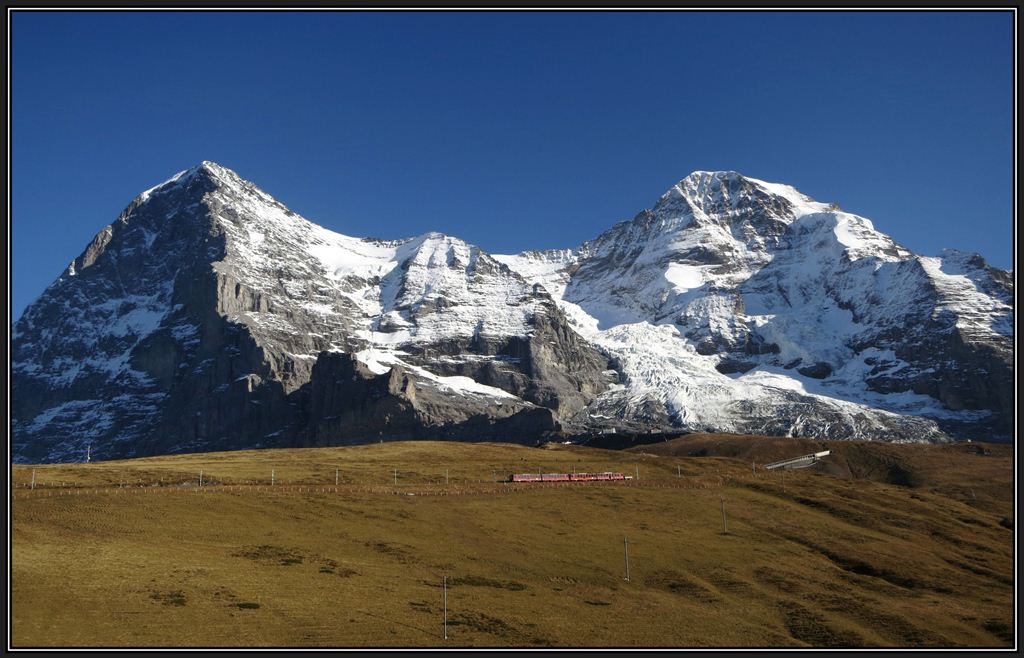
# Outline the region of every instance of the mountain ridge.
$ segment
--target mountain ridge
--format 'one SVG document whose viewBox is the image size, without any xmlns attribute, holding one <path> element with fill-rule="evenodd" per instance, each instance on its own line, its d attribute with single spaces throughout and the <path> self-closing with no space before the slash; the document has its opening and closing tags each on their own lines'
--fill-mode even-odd
<svg viewBox="0 0 1024 658">
<path fill-rule="evenodd" d="M 325 445 L 413 435 L 488 439 L 513 431 L 522 442 L 605 431 L 723 431 L 911 441 L 944 441 L 976 432 L 1008 434 L 1012 416 L 1012 274 L 989 266 L 980 255 L 949 251 L 932 258 L 917 256 L 875 229 L 871 221 L 809 198 L 793 188 L 728 172 L 694 172 L 670 188 L 652 207 L 572 249 L 492 255 L 453 236 L 432 232 L 400 240 L 353 238 L 315 225 L 228 169 L 206 160 L 141 193 L 16 321 L 12 333 L 12 431 L 15 459 L 65 460 L 94 441 L 101 457 L 260 445 Z M 323 398 L 327 377 L 366 381 L 356 390 Z M 392 371 L 388 386 L 373 382 Z"/>
</svg>

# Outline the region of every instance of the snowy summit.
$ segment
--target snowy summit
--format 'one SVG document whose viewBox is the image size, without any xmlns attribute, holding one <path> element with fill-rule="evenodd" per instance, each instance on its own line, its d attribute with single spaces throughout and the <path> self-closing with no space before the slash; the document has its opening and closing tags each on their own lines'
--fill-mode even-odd
<svg viewBox="0 0 1024 658">
<path fill-rule="evenodd" d="M 716 431 L 899 441 L 947 441 L 958 437 L 1009 438 L 1013 415 L 1013 287 L 1010 273 L 990 266 L 978 255 L 948 250 L 934 257 L 916 255 L 877 230 L 869 220 L 809 198 L 790 186 L 753 179 L 734 172 L 693 172 L 666 191 L 650 208 L 574 248 L 496 256 L 439 232 L 391 242 L 344 236 L 305 220 L 230 169 L 205 161 L 140 194 L 25 312 L 12 333 L 12 449 L 16 461 L 76 461 L 90 444 L 96 458 L 265 446 L 327 445 L 412 437 L 533 442 L 546 437 L 583 438 L 597 432 Z"/>
</svg>

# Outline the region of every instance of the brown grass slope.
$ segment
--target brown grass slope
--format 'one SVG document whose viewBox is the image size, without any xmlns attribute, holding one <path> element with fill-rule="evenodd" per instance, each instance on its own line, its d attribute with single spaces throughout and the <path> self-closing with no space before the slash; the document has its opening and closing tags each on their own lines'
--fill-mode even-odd
<svg viewBox="0 0 1024 658">
<path fill-rule="evenodd" d="M 792 442 L 773 447 L 755 438 L 688 437 L 623 453 L 560 444 L 541 449 L 513 445 L 415 442 L 321 449 L 247 451 L 71 465 L 13 467 L 11 608 L 13 646 L 965 646 L 1009 647 L 1013 641 L 1013 485 L 1013 452 L 997 445 L 974 448 L 827 443 L 836 456 L 827 472 L 752 473 L 750 463 L 813 451 Z M 639 470 L 639 482 L 518 486 L 492 482 L 510 472 L 567 471 Z M 912 487 L 875 477 L 891 459 L 911 474 Z M 448 576 L 448 641 L 442 638 L 442 576 Z M 624 537 L 629 539 L 630 579 L 624 580 Z"/>
</svg>

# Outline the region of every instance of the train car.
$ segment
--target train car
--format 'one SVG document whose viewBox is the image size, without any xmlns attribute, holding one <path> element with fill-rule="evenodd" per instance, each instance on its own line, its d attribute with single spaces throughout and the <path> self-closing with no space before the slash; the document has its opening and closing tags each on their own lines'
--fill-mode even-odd
<svg viewBox="0 0 1024 658">
<path fill-rule="evenodd" d="M 607 472 L 603 472 L 599 473 L 575 473 L 571 475 L 571 481 L 599 481 L 620 480 L 626 478 L 621 473 Z"/>
<path fill-rule="evenodd" d="M 626 478 L 623 474 L 615 472 L 603 472 L 601 473 L 587 473 L 579 474 L 572 479 L 576 479 L 590 481 L 599 481 L 622 480 Z"/>
<path fill-rule="evenodd" d="M 508 482 L 565 482 L 588 481 L 599 481 L 622 480 L 631 479 L 631 477 L 618 472 L 604 472 L 600 473 L 549 473 L 539 474 L 521 473 L 509 475 Z"/>
</svg>

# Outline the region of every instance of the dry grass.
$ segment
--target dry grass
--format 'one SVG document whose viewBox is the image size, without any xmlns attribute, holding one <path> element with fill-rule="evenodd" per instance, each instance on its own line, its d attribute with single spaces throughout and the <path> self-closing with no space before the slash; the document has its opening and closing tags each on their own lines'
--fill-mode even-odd
<svg viewBox="0 0 1024 658">
<path fill-rule="evenodd" d="M 917 446 L 897 446 L 902 464 L 918 478 L 914 486 L 812 472 L 752 473 L 747 455 L 689 457 L 676 442 L 621 453 L 565 445 L 541 449 L 502 444 L 411 442 L 340 448 L 232 452 L 74 465 L 15 466 L 12 511 L 12 641 L 15 646 L 1011 646 L 1013 639 L 1013 532 L 999 521 L 1013 517 L 1013 454 L 966 455 Z M 639 466 L 640 482 L 520 486 L 491 483 L 493 473 L 616 469 L 632 474 Z M 442 639 L 442 575 L 448 575 L 448 642 Z M 870 458 L 847 457 L 847 467 L 857 468 L 893 447 L 862 448 Z M 629 537 L 631 580 L 623 580 L 623 537 Z M 20 487 L 36 469 L 36 491 Z M 721 499 L 725 499 L 729 533 L 723 532 Z M 196 492 L 199 469 L 207 486 Z M 279 484 L 268 488 L 271 468 Z"/>
</svg>

